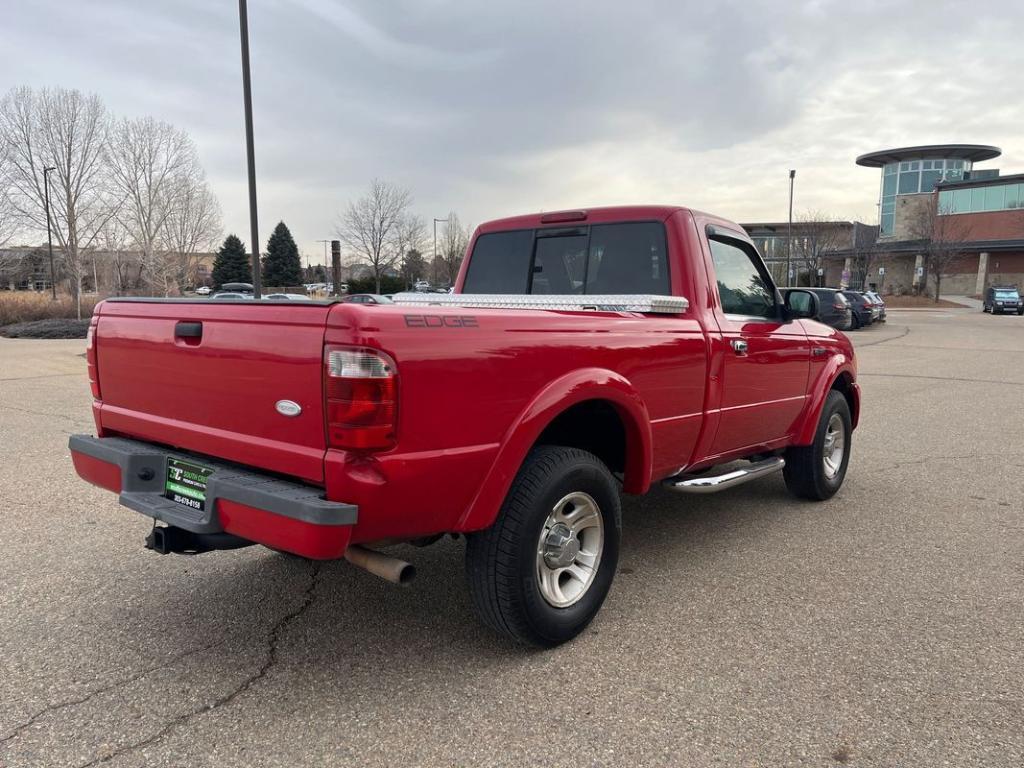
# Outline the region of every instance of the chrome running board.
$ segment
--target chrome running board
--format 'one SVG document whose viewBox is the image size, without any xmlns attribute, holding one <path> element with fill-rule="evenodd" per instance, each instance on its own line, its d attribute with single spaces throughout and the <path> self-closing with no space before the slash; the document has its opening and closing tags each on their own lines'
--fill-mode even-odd
<svg viewBox="0 0 1024 768">
<path fill-rule="evenodd" d="M 683 474 L 674 476 L 662 481 L 662 485 L 669 490 L 682 493 L 701 494 L 715 493 L 729 489 L 782 470 L 785 465 L 785 460 L 779 456 L 752 463 L 747 467 L 741 468 L 718 475 L 708 475 L 694 476 Z"/>
</svg>

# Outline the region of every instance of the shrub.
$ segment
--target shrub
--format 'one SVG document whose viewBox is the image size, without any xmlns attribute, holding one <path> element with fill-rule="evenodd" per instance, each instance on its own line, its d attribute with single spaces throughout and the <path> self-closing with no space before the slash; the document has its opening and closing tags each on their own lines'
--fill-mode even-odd
<svg viewBox="0 0 1024 768">
<path fill-rule="evenodd" d="M 33 321 L 11 324 L 0 327 L 0 336 L 11 338 L 59 339 L 82 339 L 86 338 L 90 320 L 60 319 L 45 319 Z"/>
<path fill-rule="evenodd" d="M 66 294 L 59 294 L 56 301 L 52 300 L 50 292 L 1 291 L 0 296 L 0 327 L 15 323 L 56 318 L 72 319 L 76 317 L 76 305 L 74 299 Z M 82 318 L 91 318 L 93 309 L 101 298 L 82 296 Z"/>
</svg>

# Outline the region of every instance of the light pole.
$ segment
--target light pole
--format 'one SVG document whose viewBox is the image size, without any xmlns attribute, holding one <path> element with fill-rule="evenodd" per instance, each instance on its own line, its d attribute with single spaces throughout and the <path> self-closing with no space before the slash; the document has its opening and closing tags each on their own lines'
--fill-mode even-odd
<svg viewBox="0 0 1024 768">
<path fill-rule="evenodd" d="M 51 221 L 49 191 L 48 178 L 49 173 L 57 169 L 52 166 L 43 168 L 44 178 L 44 191 L 47 225 L 49 260 L 50 267 L 52 300 L 56 301 L 55 273 L 52 243 Z"/>
<path fill-rule="evenodd" d="M 323 240 L 319 240 L 315 241 L 324 244 L 324 264 L 325 272 L 328 265 L 328 245 L 331 241 L 328 239 Z"/>
<path fill-rule="evenodd" d="M 432 260 L 436 265 L 437 247 L 437 223 L 440 222 L 448 223 L 450 218 L 433 218 L 433 245 Z"/>
<path fill-rule="evenodd" d="M 261 281 L 260 246 L 258 234 L 258 225 L 253 136 L 253 128 L 247 11 L 247 0 L 239 0 L 239 12 L 245 122 L 251 235 L 252 241 L 252 254 L 253 290 L 255 299 L 261 299 Z"/>
<path fill-rule="evenodd" d="M 787 240 L 787 286 L 792 280 L 792 269 L 791 265 L 792 247 L 792 223 L 793 201 L 794 182 L 796 170 L 792 168 L 789 172 L 790 185 L 789 202 L 788 235 Z"/>
</svg>

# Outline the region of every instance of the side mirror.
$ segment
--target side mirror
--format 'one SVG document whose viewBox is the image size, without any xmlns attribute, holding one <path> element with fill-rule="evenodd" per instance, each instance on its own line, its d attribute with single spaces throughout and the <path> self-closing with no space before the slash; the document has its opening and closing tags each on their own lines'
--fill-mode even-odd
<svg viewBox="0 0 1024 768">
<path fill-rule="evenodd" d="M 819 312 L 819 302 L 818 297 L 814 292 L 797 289 L 792 289 L 785 292 L 784 303 L 788 319 L 807 318 L 813 319 L 817 317 Z"/>
</svg>

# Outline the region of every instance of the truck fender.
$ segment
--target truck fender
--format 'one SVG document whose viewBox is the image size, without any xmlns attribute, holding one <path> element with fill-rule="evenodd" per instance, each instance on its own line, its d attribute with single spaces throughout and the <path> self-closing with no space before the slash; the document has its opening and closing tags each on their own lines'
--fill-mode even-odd
<svg viewBox="0 0 1024 768">
<path fill-rule="evenodd" d="M 846 355 L 841 354 L 833 356 L 820 373 L 817 380 L 811 384 L 811 396 L 808 400 L 804 415 L 796 434 L 793 445 L 804 446 L 812 444 L 823 407 L 829 391 L 834 388 L 840 389 L 849 401 L 853 428 L 857 426 L 860 408 L 860 389 L 855 380 L 855 369 L 853 363 Z M 842 386 L 836 387 L 836 381 L 843 378 Z"/>
<path fill-rule="evenodd" d="M 630 493 L 644 493 L 649 488 L 652 468 L 652 443 L 650 423 L 645 403 L 627 379 L 612 371 L 596 368 L 576 370 L 546 385 L 520 413 L 504 436 L 497 456 L 471 504 L 460 519 L 457 528 L 461 531 L 482 530 L 494 522 L 512 482 L 530 450 L 547 426 L 560 414 L 574 405 L 588 400 L 605 400 L 614 407 L 625 427 L 626 439 L 626 463 L 623 488 Z"/>
</svg>

